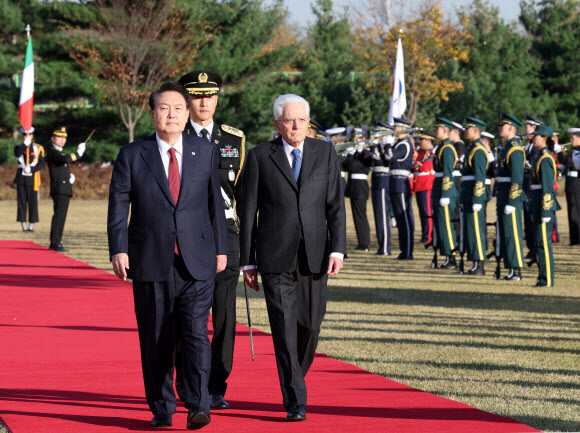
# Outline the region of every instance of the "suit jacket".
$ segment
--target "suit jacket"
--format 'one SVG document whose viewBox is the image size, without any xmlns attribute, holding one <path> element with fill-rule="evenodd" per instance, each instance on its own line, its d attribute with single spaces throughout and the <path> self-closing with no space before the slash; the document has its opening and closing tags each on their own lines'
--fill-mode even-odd
<svg viewBox="0 0 580 433">
<path fill-rule="evenodd" d="M 183 134 L 183 156 L 180 193 L 177 205 L 173 202 L 155 135 L 128 144 L 120 150 L 113 171 L 109 193 L 108 221 L 107 225 L 110 255 L 126 252 L 129 256 L 128 277 L 141 281 L 164 281 L 167 277 L 173 262 L 175 241 L 178 240 L 180 251 L 188 270 L 195 279 L 206 280 L 215 278 L 216 268 L 216 254 L 228 254 L 227 230 L 221 195 L 217 164 L 217 149 L 209 143 L 197 137 Z M 127 228 L 129 206 L 131 206 L 131 219 Z"/>
<path fill-rule="evenodd" d="M 303 238 L 310 272 L 315 273 L 326 272 L 330 252 L 346 253 L 346 223 L 343 188 L 338 157 L 332 144 L 307 137 L 304 142 L 303 157 L 299 182 L 295 181 L 281 138 L 257 146 L 248 152 L 243 174 L 242 185 L 240 225 L 240 266 L 255 265 L 261 273 L 282 273 L 293 271 L 301 238 Z"/>
<path fill-rule="evenodd" d="M 70 154 L 66 154 L 51 145 L 46 149 L 46 161 L 48 165 L 50 177 L 50 196 L 53 197 L 56 195 L 63 195 L 72 196 L 72 186 L 70 182 L 70 174 L 69 164 L 76 162 L 81 157 L 75 152 Z"/>
</svg>

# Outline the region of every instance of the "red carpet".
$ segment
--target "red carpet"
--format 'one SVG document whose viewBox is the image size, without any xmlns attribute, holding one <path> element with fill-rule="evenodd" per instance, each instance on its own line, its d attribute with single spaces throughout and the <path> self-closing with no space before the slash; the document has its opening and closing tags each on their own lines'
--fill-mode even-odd
<svg viewBox="0 0 580 433">
<path fill-rule="evenodd" d="M 131 288 L 131 284 L 121 282 L 112 275 L 29 242 L 19 241 L 0 241 L 0 417 L 13 433 L 48 432 L 100 432 L 185 430 L 186 412 L 182 407 L 174 417 L 174 428 L 152 430 L 148 425 L 151 416 L 144 398 Z M 234 368 L 227 397 L 232 410 L 212 412 L 212 422 L 203 432 L 372 432 L 519 432 L 538 431 L 514 421 L 478 410 L 466 405 L 429 394 L 392 381 L 322 355 L 318 356 L 307 378 L 309 389 L 308 421 L 297 424 L 285 423 L 270 335 L 255 332 L 256 362 L 251 362 L 247 328 L 239 325 Z"/>
</svg>

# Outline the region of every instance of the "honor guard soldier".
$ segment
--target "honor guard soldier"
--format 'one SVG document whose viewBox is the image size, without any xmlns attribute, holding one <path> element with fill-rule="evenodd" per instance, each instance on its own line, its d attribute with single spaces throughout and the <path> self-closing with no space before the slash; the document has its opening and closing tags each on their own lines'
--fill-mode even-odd
<svg viewBox="0 0 580 433">
<path fill-rule="evenodd" d="M 493 145 L 494 135 L 484 130 L 481 135 L 481 140 L 488 153 L 488 160 L 489 162 L 487 171 L 485 184 L 490 198 L 495 195 L 492 192 L 491 183 L 492 185 L 492 179 L 496 177 L 497 169 L 497 163 L 494 151 Z M 488 201 L 484 205 L 484 211 L 485 221 L 487 221 L 487 207 Z M 487 232 L 487 223 L 486 226 L 486 239 L 488 239 Z"/>
<path fill-rule="evenodd" d="M 224 398 L 227 387 L 226 381 L 232 371 L 236 320 L 236 289 L 240 273 L 239 264 L 239 233 L 234 208 L 239 204 L 240 176 L 245 156 L 245 136 L 242 131 L 232 127 L 215 123 L 213 117 L 216 110 L 222 79 L 217 73 L 207 70 L 197 70 L 184 75 L 178 80 L 191 94 L 190 119 L 183 133 L 196 135 L 212 143 L 219 149 L 218 158 L 220 183 L 228 230 L 229 250 L 226 269 L 216 275 L 212 313 L 212 321 L 214 332 L 211 344 L 212 355 L 211 370 L 209 381 L 210 405 L 211 409 L 228 409 L 229 405 Z M 176 390 L 181 396 L 182 378 L 180 355 L 176 356 Z"/>
<path fill-rule="evenodd" d="M 53 200 L 54 211 L 51 223 L 50 242 L 49 249 L 60 252 L 68 251 L 61 244 L 64 228 L 70 200 L 72 196 L 72 185 L 75 181 L 75 177 L 70 171 L 69 165 L 78 161 L 84 153 L 86 148 L 86 143 L 80 143 L 77 147 L 76 152 L 69 154 L 64 154 L 63 149 L 66 144 L 68 134 L 65 126 L 59 126 L 53 130 L 51 139 L 52 144 L 46 151 L 46 161 L 48 165 L 50 177 L 50 195 Z"/>
<path fill-rule="evenodd" d="M 473 117 L 465 116 L 465 138 L 470 142 L 463 165 L 462 174 L 461 195 L 463 226 L 463 234 L 468 260 L 473 260 L 473 267 L 466 273 L 470 275 L 485 275 L 484 263 L 486 256 L 486 225 L 484 209 L 485 203 L 490 200 L 490 195 L 485 182 L 487 177 L 488 161 L 488 152 L 481 140 L 481 133 L 487 124 Z"/>
<path fill-rule="evenodd" d="M 371 169 L 362 160 L 359 156 L 362 151 L 363 144 L 359 144 L 356 148 L 352 146 L 347 150 L 344 163 L 344 166 L 348 174 L 348 180 L 346 185 L 345 196 L 350 198 L 351 207 L 358 243 L 356 250 L 363 251 L 368 251 L 370 243 L 370 229 L 367 214 L 367 203 L 369 195 L 368 175 Z"/>
<path fill-rule="evenodd" d="M 518 119 L 510 115 L 502 113 L 499 124 L 499 134 L 505 141 L 505 145 L 498 159 L 498 169 L 496 181 L 498 186 L 497 205 L 497 218 L 501 256 L 503 257 L 504 265 L 509 271 L 504 280 L 511 280 L 520 281 L 522 277 L 521 272 L 523 265 L 523 240 L 522 219 L 523 207 L 527 199 L 523 191 L 524 169 L 526 159 L 525 150 L 516 137 L 516 130 L 523 125 Z"/>
<path fill-rule="evenodd" d="M 451 220 L 455 210 L 459 193 L 453 175 L 457 162 L 457 152 L 449 137 L 450 133 L 454 127 L 454 122 L 442 117 L 436 117 L 435 124 L 435 135 L 439 142 L 435 154 L 434 165 L 435 177 L 432 194 L 434 224 L 436 237 L 435 242 L 439 251 L 446 259 L 441 268 L 446 269 L 456 269 L 457 265 L 455 257 L 455 251 L 457 246 L 455 227 Z"/>
<path fill-rule="evenodd" d="M 390 207 L 389 192 L 389 164 L 384 162 L 381 156 L 385 154 L 388 147 L 387 139 L 384 137 L 377 143 L 362 151 L 358 156 L 365 165 L 370 168 L 372 172 L 371 179 L 371 195 L 378 246 L 377 255 L 387 256 L 391 254 L 391 228 L 389 222 L 389 211 Z M 377 121 L 377 127 L 378 131 L 389 131 L 393 129 L 388 123 L 381 121 Z"/>
<path fill-rule="evenodd" d="M 457 164 L 453 174 L 458 193 L 461 189 L 461 173 L 465 158 L 467 148 L 464 142 L 461 138 L 461 134 L 463 134 L 465 130 L 463 126 L 457 122 L 452 122 L 454 126 L 449 137 L 457 153 Z M 453 216 L 456 233 L 460 234 L 460 222 L 461 202 L 455 208 Z"/>
<path fill-rule="evenodd" d="M 531 213 L 529 205 L 531 180 L 532 174 L 532 165 L 537 157 L 537 149 L 533 146 L 532 139 L 536 127 L 544 124 L 544 122 L 537 118 L 526 113 L 526 119 L 524 122 L 525 133 L 527 141 L 524 146 L 526 154 L 526 164 L 524 174 L 523 190 L 528 200 L 524 202 L 524 238 L 529 251 L 525 258 L 526 259 L 532 259 L 536 257 L 536 247 L 534 226 L 531 217 Z"/>
<path fill-rule="evenodd" d="M 327 139 L 333 142 L 335 146 L 344 142 L 345 141 L 340 139 L 343 137 L 346 130 L 346 127 L 334 127 L 336 128 L 331 128 L 324 131 L 326 135 Z M 346 191 L 346 167 L 345 169 L 346 153 L 341 151 L 338 155 L 339 162 L 341 170 L 341 174 L 343 189 L 343 191 Z"/>
<path fill-rule="evenodd" d="M 537 261 L 539 270 L 538 279 L 535 287 L 552 287 L 554 283 L 554 261 L 552 247 L 552 228 L 555 212 L 561 209 L 556 199 L 554 188 L 557 171 L 555 162 L 548 147 L 553 135 L 553 129 L 546 125 L 538 125 L 533 133 L 532 142 L 537 151 L 537 157 L 532 168 L 531 199 L 530 206 L 535 232 L 537 256 Z"/>
<path fill-rule="evenodd" d="M 398 135 L 398 139 L 392 147 L 387 148 L 387 151 L 380 156 L 384 162 L 389 164 L 389 194 L 399 233 L 399 241 L 401 252 L 397 259 L 400 260 L 413 260 L 414 238 L 413 240 L 414 228 L 414 220 L 411 203 L 411 185 L 409 179 L 413 163 L 414 151 L 414 147 L 409 137 L 409 132 L 402 132 L 411 128 L 412 123 L 406 119 L 398 118 L 394 118 L 394 132 L 400 131 Z"/>
<path fill-rule="evenodd" d="M 422 230 L 421 243 L 428 243 L 432 242 L 432 212 L 431 197 L 435 176 L 433 168 L 434 149 L 433 144 L 435 137 L 432 133 L 422 132 L 415 137 L 419 140 L 419 150 L 413 164 L 412 172 L 414 176 L 414 190 L 420 217 Z"/>
<path fill-rule="evenodd" d="M 314 120 L 310 119 L 309 126 L 307 136 L 318 139 L 326 141 L 329 140 L 329 136 L 326 132 L 322 125 Z"/>
<path fill-rule="evenodd" d="M 565 191 L 567 204 L 570 240 L 570 246 L 576 245 L 580 245 L 580 179 L 579 170 L 574 166 L 573 153 L 580 153 L 580 128 L 572 128 L 568 129 L 571 140 L 571 148 L 566 148 L 561 152 L 558 153 L 558 161 L 565 166 L 565 177 L 566 175 Z"/>
<path fill-rule="evenodd" d="M 34 127 L 27 132 L 22 127 L 18 130 L 24 135 L 23 144 L 14 146 L 14 153 L 18 161 L 18 166 L 14 182 L 17 187 L 17 221 L 21 223 L 23 231 L 33 231 L 35 223 L 39 222 L 38 211 L 38 194 L 40 183 L 40 170 L 45 166 L 45 152 L 43 147 L 33 142 Z"/>
</svg>

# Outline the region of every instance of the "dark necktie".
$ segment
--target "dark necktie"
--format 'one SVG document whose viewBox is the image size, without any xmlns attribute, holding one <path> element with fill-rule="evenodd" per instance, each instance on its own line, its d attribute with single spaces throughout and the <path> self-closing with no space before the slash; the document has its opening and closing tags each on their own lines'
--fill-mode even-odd
<svg viewBox="0 0 580 433">
<path fill-rule="evenodd" d="M 204 139 L 207 139 L 205 140 L 210 141 L 209 137 L 209 133 L 207 129 L 203 128 L 204 129 L 200 129 L 202 130 L 200 131 Z"/>
<path fill-rule="evenodd" d="M 292 151 L 293 158 L 292 169 L 296 182 L 298 182 L 302 162 L 301 153 L 299 149 L 296 148 L 292 150 Z"/>
<path fill-rule="evenodd" d="M 177 204 L 179 196 L 180 186 L 180 181 L 179 168 L 176 156 L 175 155 L 176 151 L 173 147 L 168 150 L 170 155 L 170 159 L 169 163 L 168 174 L 169 187 L 174 203 Z M 178 254 L 180 253 L 177 239 L 176 237 L 175 249 L 175 253 Z"/>
</svg>

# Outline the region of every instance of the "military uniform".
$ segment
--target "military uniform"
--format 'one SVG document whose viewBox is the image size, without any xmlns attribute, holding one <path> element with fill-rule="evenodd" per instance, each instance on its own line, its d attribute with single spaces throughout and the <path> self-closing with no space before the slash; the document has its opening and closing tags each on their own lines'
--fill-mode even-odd
<svg viewBox="0 0 580 433">
<path fill-rule="evenodd" d="M 415 194 L 421 222 L 421 238 L 420 242 L 432 243 L 432 222 L 433 224 L 431 198 L 435 175 L 433 169 L 433 149 L 428 150 L 422 150 L 418 151 L 412 169 L 414 186 L 413 189 Z M 416 137 L 419 139 L 427 139 L 433 141 L 435 137 L 431 134 L 426 133 Z"/>
<path fill-rule="evenodd" d="M 531 140 L 527 140 L 524 146 L 526 157 L 526 162 L 524 172 L 523 190 L 528 200 L 524 202 L 524 210 L 523 214 L 524 218 L 524 239 L 529 252 L 525 258 L 532 258 L 536 256 L 536 247 L 535 230 L 531 215 L 530 202 L 531 191 L 530 187 L 532 182 L 532 164 L 538 156 L 538 150 L 532 145 Z M 527 113 L 525 122 L 523 123 L 537 126 L 544 125 L 542 121 L 528 114 Z"/>
<path fill-rule="evenodd" d="M 17 221 L 22 223 L 23 230 L 28 231 L 33 231 L 33 224 L 39 221 L 38 210 L 38 194 L 40 183 L 40 170 L 45 166 L 45 152 L 44 147 L 33 142 L 28 145 L 24 144 L 14 146 L 14 153 L 18 161 L 18 166 L 14 182 L 17 187 Z M 30 226 L 26 226 L 27 220 Z M 24 168 L 29 166 L 29 170 Z"/>
<path fill-rule="evenodd" d="M 554 183 L 556 179 L 556 164 L 546 146 L 538 150 L 538 156 L 533 165 L 531 189 L 531 198 L 530 207 L 536 236 L 537 260 L 539 272 L 536 286 L 551 287 L 554 283 L 554 261 L 552 247 L 552 231 L 555 212 L 561 209 L 554 190 Z M 541 135 L 547 137 L 552 137 L 552 128 L 542 125 L 536 128 L 534 135 Z"/>
<path fill-rule="evenodd" d="M 346 155 L 344 165 L 348 173 L 348 180 L 345 191 L 345 196 L 350 198 L 352 212 L 358 243 L 357 249 L 367 251 L 370 244 L 370 229 L 367 214 L 367 203 L 369 195 L 368 173 L 370 172 L 370 167 L 363 163 L 353 152 Z"/>
<path fill-rule="evenodd" d="M 68 154 L 63 153 L 63 149 L 53 144 L 46 151 L 46 161 L 48 165 L 50 177 L 50 195 L 53 200 L 53 207 L 54 211 L 51 223 L 50 242 L 50 249 L 59 251 L 63 251 L 61 243 L 63 233 L 70 200 L 72 196 L 72 183 L 74 183 L 74 176 L 71 175 L 69 165 L 78 161 L 82 154 L 79 151 Z M 66 127 L 60 127 L 53 132 L 53 136 L 67 137 Z"/>
<path fill-rule="evenodd" d="M 467 151 L 467 148 L 464 142 L 460 139 L 457 141 L 452 143 L 456 151 L 457 155 L 457 163 L 454 171 L 453 172 L 453 178 L 458 192 L 462 191 L 461 190 L 461 185 L 462 179 L 461 174 L 465 160 L 465 156 Z M 460 201 L 455 207 L 453 214 L 454 225 L 456 232 L 459 236 L 461 232 L 460 221 L 460 217 L 462 206 Z M 454 128 L 462 133 L 465 129 L 463 126 L 456 122 L 452 122 Z"/>
<path fill-rule="evenodd" d="M 560 152 L 558 155 L 559 162 L 565 166 L 565 174 L 566 178 L 565 183 L 565 192 L 567 204 L 568 218 L 569 225 L 570 245 L 580 245 L 580 172 L 574 165 L 572 152 L 568 153 Z M 580 129 L 578 129 L 577 134 L 580 134 Z M 574 129 L 570 129 L 568 132 L 572 131 Z"/>
<path fill-rule="evenodd" d="M 404 260 L 412 260 L 414 247 L 414 218 L 412 209 L 410 176 L 413 163 L 414 151 L 414 147 L 409 137 L 406 137 L 395 142 L 393 146 L 388 148 L 381 156 L 383 161 L 389 164 L 389 194 L 399 233 L 399 243 L 401 252 L 397 259 Z M 404 126 L 410 128 L 411 123 L 404 119 L 394 118 L 394 126 Z"/>
<path fill-rule="evenodd" d="M 464 246 L 468 259 L 473 261 L 474 265 L 467 274 L 485 274 L 483 263 L 486 258 L 486 239 L 485 203 L 491 199 L 485 183 L 488 166 L 488 152 L 479 138 L 478 138 L 472 141 L 467 151 L 462 171 L 461 195 L 463 226 L 463 232 Z M 486 124 L 477 119 L 466 117 L 466 128 L 473 127 L 483 130 Z M 474 210 L 477 205 L 480 210 Z"/>
<path fill-rule="evenodd" d="M 212 398 L 211 405 L 215 409 L 213 396 L 224 396 L 227 388 L 227 380 L 232 370 L 234 349 L 236 318 L 236 289 L 240 273 L 239 264 L 239 233 L 234 209 L 239 205 L 238 199 L 241 188 L 241 176 L 245 155 L 245 135 L 241 130 L 225 125 L 219 125 L 212 120 L 213 127 L 209 130 L 189 120 L 183 133 L 196 135 L 213 143 L 218 149 L 218 167 L 223 203 L 225 211 L 228 233 L 229 250 L 226 269 L 216 275 L 212 312 L 213 337 L 211 342 L 212 358 L 208 389 Z M 219 75 L 210 71 L 194 71 L 183 76 L 179 82 L 185 86 L 192 95 L 205 95 L 210 96 L 218 93 L 221 82 Z M 181 396 L 182 377 L 180 357 L 176 356 L 176 389 Z"/>
<path fill-rule="evenodd" d="M 523 263 L 523 233 L 522 220 L 523 206 L 527 199 L 522 186 L 524 179 L 525 151 L 516 137 L 507 141 L 499 156 L 497 178 L 497 216 L 499 231 L 500 253 L 504 261 L 504 267 L 510 269 L 507 279 L 520 280 Z M 504 113 L 499 124 L 509 123 L 517 127 L 521 126 L 521 122 L 515 118 Z M 506 205 L 515 208 L 510 214 L 506 214 Z"/>
</svg>

